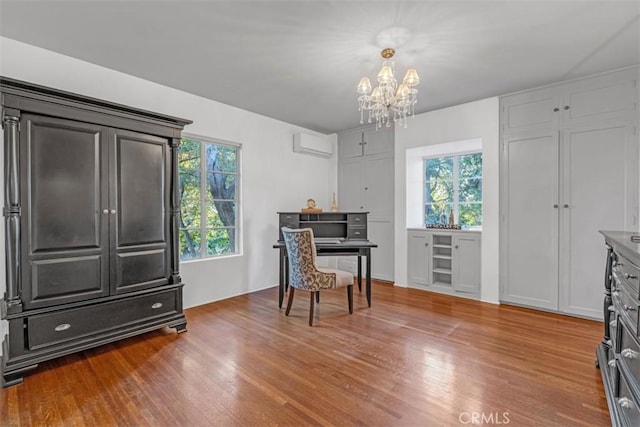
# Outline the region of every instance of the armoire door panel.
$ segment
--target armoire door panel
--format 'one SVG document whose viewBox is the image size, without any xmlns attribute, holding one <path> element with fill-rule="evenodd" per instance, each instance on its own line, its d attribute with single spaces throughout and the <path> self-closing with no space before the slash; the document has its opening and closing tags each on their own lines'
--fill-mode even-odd
<svg viewBox="0 0 640 427">
<path fill-rule="evenodd" d="M 558 118 L 561 113 L 558 97 L 547 89 L 543 89 L 512 96 L 503 101 L 502 120 L 502 127 L 505 132 L 521 132 L 545 126 L 550 128 L 556 126 L 558 122 Z"/>
<path fill-rule="evenodd" d="M 454 235 L 453 240 L 452 275 L 452 281 L 454 289 L 458 292 L 475 293 L 480 293 L 481 263 L 481 254 L 480 239 L 476 236 Z"/>
<path fill-rule="evenodd" d="M 606 248 L 602 245 L 599 230 L 613 230 L 636 229 L 637 225 L 628 213 L 637 209 L 638 191 L 638 146 L 633 143 L 629 126 L 620 125 L 607 127 L 568 129 L 564 132 L 562 149 L 564 178 L 563 185 L 561 234 L 560 241 L 564 243 L 561 248 L 561 295 L 560 310 L 568 313 L 598 318 L 602 318 L 602 289 L 601 264 L 606 255 Z"/>
<path fill-rule="evenodd" d="M 100 151 L 101 127 L 92 125 L 49 118 L 29 116 L 26 119 L 27 130 L 24 134 L 28 140 L 25 153 L 28 158 L 28 184 L 30 204 L 30 253 L 52 250 L 86 248 L 98 248 L 101 243 L 100 231 L 102 210 L 101 205 L 101 155 Z"/>
<path fill-rule="evenodd" d="M 393 152 L 394 128 L 390 127 L 391 128 L 371 129 L 365 131 L 363 135 L 363 151 L 365 155 L 373 155 Z"/>
<path fill-rule="evenodd" d="M 394 253 L 393 248 L 394 244 L 393 237 L 393 225 L 392 221 L 379 221 L 369 219 L 368 224 L 368 239 L 378 244 L 378 248 L 374 248 L 371 252 L 373 260 L 371 264 L 372 268 L 371 274 L 373 278 L 383 280 L 391 281 L 395 278 L 393 274 L 394 268 Z"/>
<path fill-rule="evenodd" d="M 102 258 L 100 254 L 95 255 L 61 258 L 57 259 L 35 260 L 31 262 L 31 293 L 33 302 L 42 303 L 57 304 L 68 295 L 83 295 L 89 298 L 98 297 L 103 295 L 102 279 L 101 275 L 102 267 Z"/>
<path fill-rule="evenodd" d="M 364 187 L 365 205 L 365 209 L 370 212 L 369 220 L 390 220 L 393 216 L 393 208 L 394 182 L 392 178 L 394 176 L 393 167 L 394 159 L 389 157 L 376 157 L 368 158 L 365 164 L 365 182 Z"/>
<path fill-rule="evenodd" d="M 355 212 L 360 211 L 364 211 L 363 186 L 362 179 L 364 163 L 361 158 L 344 160 L 340 165 L 339 172 L 339 182 L 338 207 L 340 211 L 350 211 Z"/>
<path fill-rule="evenodd" d="M 167 173 L 166 163 L 168 155 L 167 151 L 168 145 L 165 139 L 122 131 L 116 131 L 116 174 L 117 196 L 117 229 L 118 247 L 160 242 L 166 241 L 166 224 L 167 206 L 165 192 Z"/>
<path fill-rule="evenodd" d="M 506 186 L 508 203 L 506 215 L 507 219 L 505 256 L 506 280 L 503 290 L 502 299 L 509 302 L 552 309 L 557 309 L 558 301 L 557 289 L 558 279 L 558 210 L 557 206 L 558 200 L 558 138 L 556 133 L 518 137 L 505 138 L 507 154 Z"/>
<path fill-rule="evenodd" d="M 118 265 L 117 292 L 128 292 L 145 288 L 157 286 L 168 283 L 166 273 L 168 267 L 166 261 L 166 247 L 160 249 L 122 253 L 118 254 Z"/>
<path fill-rule="evenodd" d="M 409 284 L 420 285 L 429 285 L 429 264 L 430 260 L 429 247 L 430 234 L 423 231 L 409 231 L 408 236 L 408 251 L 407 255 L 408 263 L 408 269 L 407 278 Z"/>
<path fill-rule="evenodd" d="M 21 117 L 20 149 L 22 186 L 24 190 L 22 218 L 22 254 L 26 266 L 22 269 L 23 301 L 26 308 L 37 308 L 105 296 L 109 294 L 108 275 L 108 216 L 102 212 L 108 203 L 108 191 L 107 148 L 105 142 L 106 129 L 96 125 L 36 115 L 26 114 Z"/>
</svg>

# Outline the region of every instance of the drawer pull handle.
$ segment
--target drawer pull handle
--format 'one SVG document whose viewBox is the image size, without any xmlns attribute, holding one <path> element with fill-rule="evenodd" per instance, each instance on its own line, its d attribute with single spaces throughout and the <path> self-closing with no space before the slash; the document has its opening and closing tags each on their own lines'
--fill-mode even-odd
<svg viewBox="0 0 640 427">
<path fill-rule="evenodd" d="M 292 216 L 288 215 L 290 216 L 286 216 L 286 219 L 292 219 Z"/>
<path fill-rule="evenodd" d="M 634 407 L 633 403 L 629 398 L 623 397 L 619 399 L 618 400 L 618 404 L 624 409 L 631 409 Z"/>
<path fill-rule="evenodd" d="M 637 359 L 640 354 L 640 353 L 637 352 L 629 348 L 628 348 L 621 350 L 621 355 L 626 358 L 629 359 Z"/>
<path fill-rule="evenodd" d="M 356 221 L 358 222 L 362 220 L 359 218 L 355 218 L 355 222 Z"/>
<path fill-rule="evenodd" d="M 616 366 L 616 362 L 615 359 L 613 359 L 608 361 L 608 366 L 612 368 Z"/>
<path fill-rule="evenodd" d="M 162 303 L 158 302 L 154 303 L 151 307 L 153 309 L 157 309 L 162 307 L 163 305 Z"/>
<path fill-rule="evenodd" d="M 634 307 L 629 306 L 625 304 L 624 303 L 623 308 L 626 311 L 636 311 L 636 308 Z"/>
<path fill-rule="evenodd" d="M 636 275 L 625 273 L 625 278 L 628 279 L 636 279 L 637 277 L 637 275 Z"/>
<path fill-rule="evenodd" d="M 353 233 L 356 235 L 360 235 L 362 233 L 358 232 Z"/>
<path fill-rule="evenodd" d="M 61 324 L 55 327 L 54 330 L 57 332 L 59 332 L 67 330 L 71 328 L 71 325 L 66 323 L 62 324 Z"/>
</svg>

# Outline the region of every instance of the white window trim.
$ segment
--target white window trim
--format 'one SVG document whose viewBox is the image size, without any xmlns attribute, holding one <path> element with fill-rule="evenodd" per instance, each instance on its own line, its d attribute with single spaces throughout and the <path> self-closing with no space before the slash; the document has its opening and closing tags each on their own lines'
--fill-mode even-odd
<svg viewBox="0 0 640 427">
<path fill-rule="evenodd" d="M 201 208 L 206 206 L 206 178 L 207 174 L 206 165 L 202 160 L 206 156 L 205 143 L 233 147 L 237 149 L 236 164 L 236 223 L 235 227 L 218 227 L 221 228 L 236 228 L 235 239 L 236 247 L 235 252 L 217 255 L 206 255 L 205 245 L 201 245 L 201 257 L 184 260 L 180 259 L 180 263 L 185 263 L 221 259 L 240 256 L 243 255 L 243 239 L 242 188 L 242 144 L 235 142 L 219 139 L 186 132 L 182 132 L 181 138 L 200 142 L 200 180 Z M 200 232 L 206 231 L 205 220 L 201 211 L 201 223 Z"/>
</svg>

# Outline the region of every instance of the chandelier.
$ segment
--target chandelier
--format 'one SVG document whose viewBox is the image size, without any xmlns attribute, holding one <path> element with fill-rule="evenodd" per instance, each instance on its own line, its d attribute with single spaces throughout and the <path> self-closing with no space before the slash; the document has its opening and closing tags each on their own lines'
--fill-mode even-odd
<svg viewBox="0 0 640 427">
<path fill-rule="evenodd" d="M 381 51 L 381 55 L 384 59 L 381 69 L 377 76 L 378 86 L 372 90 L 369 78 L 363 77 L 356 88 L 360 94 L 358 101 L 361 118 L 360 123 L 364 123 L 364 112 L 368 110 L 368 123 L 376 122 L 376 130 L 384 126 L 390 127 L 393 121 L 407 128 L 407 117 L 414 114 L 414 105 L 416 104 L 418 91 L 415 87 L 419 84 L 419 77 L 416 69 L 409 69 L 399 86 L 394 75 L 394 63 L 391 59 L 396 51 L 391 48 L 386 48 Z"/>
</svg>

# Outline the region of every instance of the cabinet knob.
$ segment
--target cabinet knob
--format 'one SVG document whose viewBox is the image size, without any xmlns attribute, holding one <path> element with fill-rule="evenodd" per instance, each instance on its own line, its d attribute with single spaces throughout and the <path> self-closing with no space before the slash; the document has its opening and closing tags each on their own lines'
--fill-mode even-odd
<svg viewBox="0 0 640 427">
<path fill-rule="evenodd" d="M 632 409 L 634 405 L 630 399 L 626 397 L 623 397 L 618 399 L 618 404 L 624 409 Z"/>
<path fill-rule="evenodd" d="M 554 112 L 558 112 L 559 110 L 559 108 L 558 107 L 554 107 L 553 110 Z"/>
<path fill-rule="evenodd" d="M 116 214 L 117 211 L 114 209 L 113 209 L 109 212 L 112 214 Z"/>
<path fill-rule="evenodd" d="M 458 249 L 458 245 L 455 245 L 455 249 Z"/>
<path fill-rule="evenodd" d="M 558 208 L 560 206 L 558 204 L 554 204 L 553 206 L 554 208 Z"/>
<path fill-rule="evenodd" d="M 637 277 L 637 275 L 629 274 L 630 273 L 625 273 L 625 278 L 628 279 L 636 279 Z"/>
<path fill-rule="evenodd" d="M 360 206 L 360 209 L 364 209 L 364 207 L 362 206 Z"/>
<path fill-rule="evenodd" d="M 109 210 L 107 209 L 103 209 L 103 214 L 108 214 L 109 212 Z"/>
<path fill-rule="evenodd" d="M 368 190 L 368 187 L 365 187 L 364 189 L 365 191 Z"/>
<path fill-rule="evenodd" d="M 564 110 L 569 110 L 570 108 L 570 106 L 564 106 Z"/>
<path fill-rule="evenodd" d="M 428 246 L 430 244 L 426 243 L 425 242 L 425 246 Z"/>
<path fill-rule="evenodd" d="M 640 354 L 636 351 L 635 351 L 630 348 L 626 348 L 621 351 L 621 355 L 625 358 L 630 359 L 637 359 Z"/>
<path fill-rule="evenodd" d="M 563 207 L 565 208 L 569 208 L 569 205 L 568 204 L 564 204 Z"/>
<path fill-rule="evenodd" d="M 623 304 L 623 309 L 626 311 L 636 311 L 636 308 L 629 306 L 625 304 Z"/>
<path fill-rule="evenodd" d="M 607 362 L 607 363 L 609 367 L 614 368 L 616 366 L 616 362 L 615 359 L 612 359 Z"/>
</svg>

